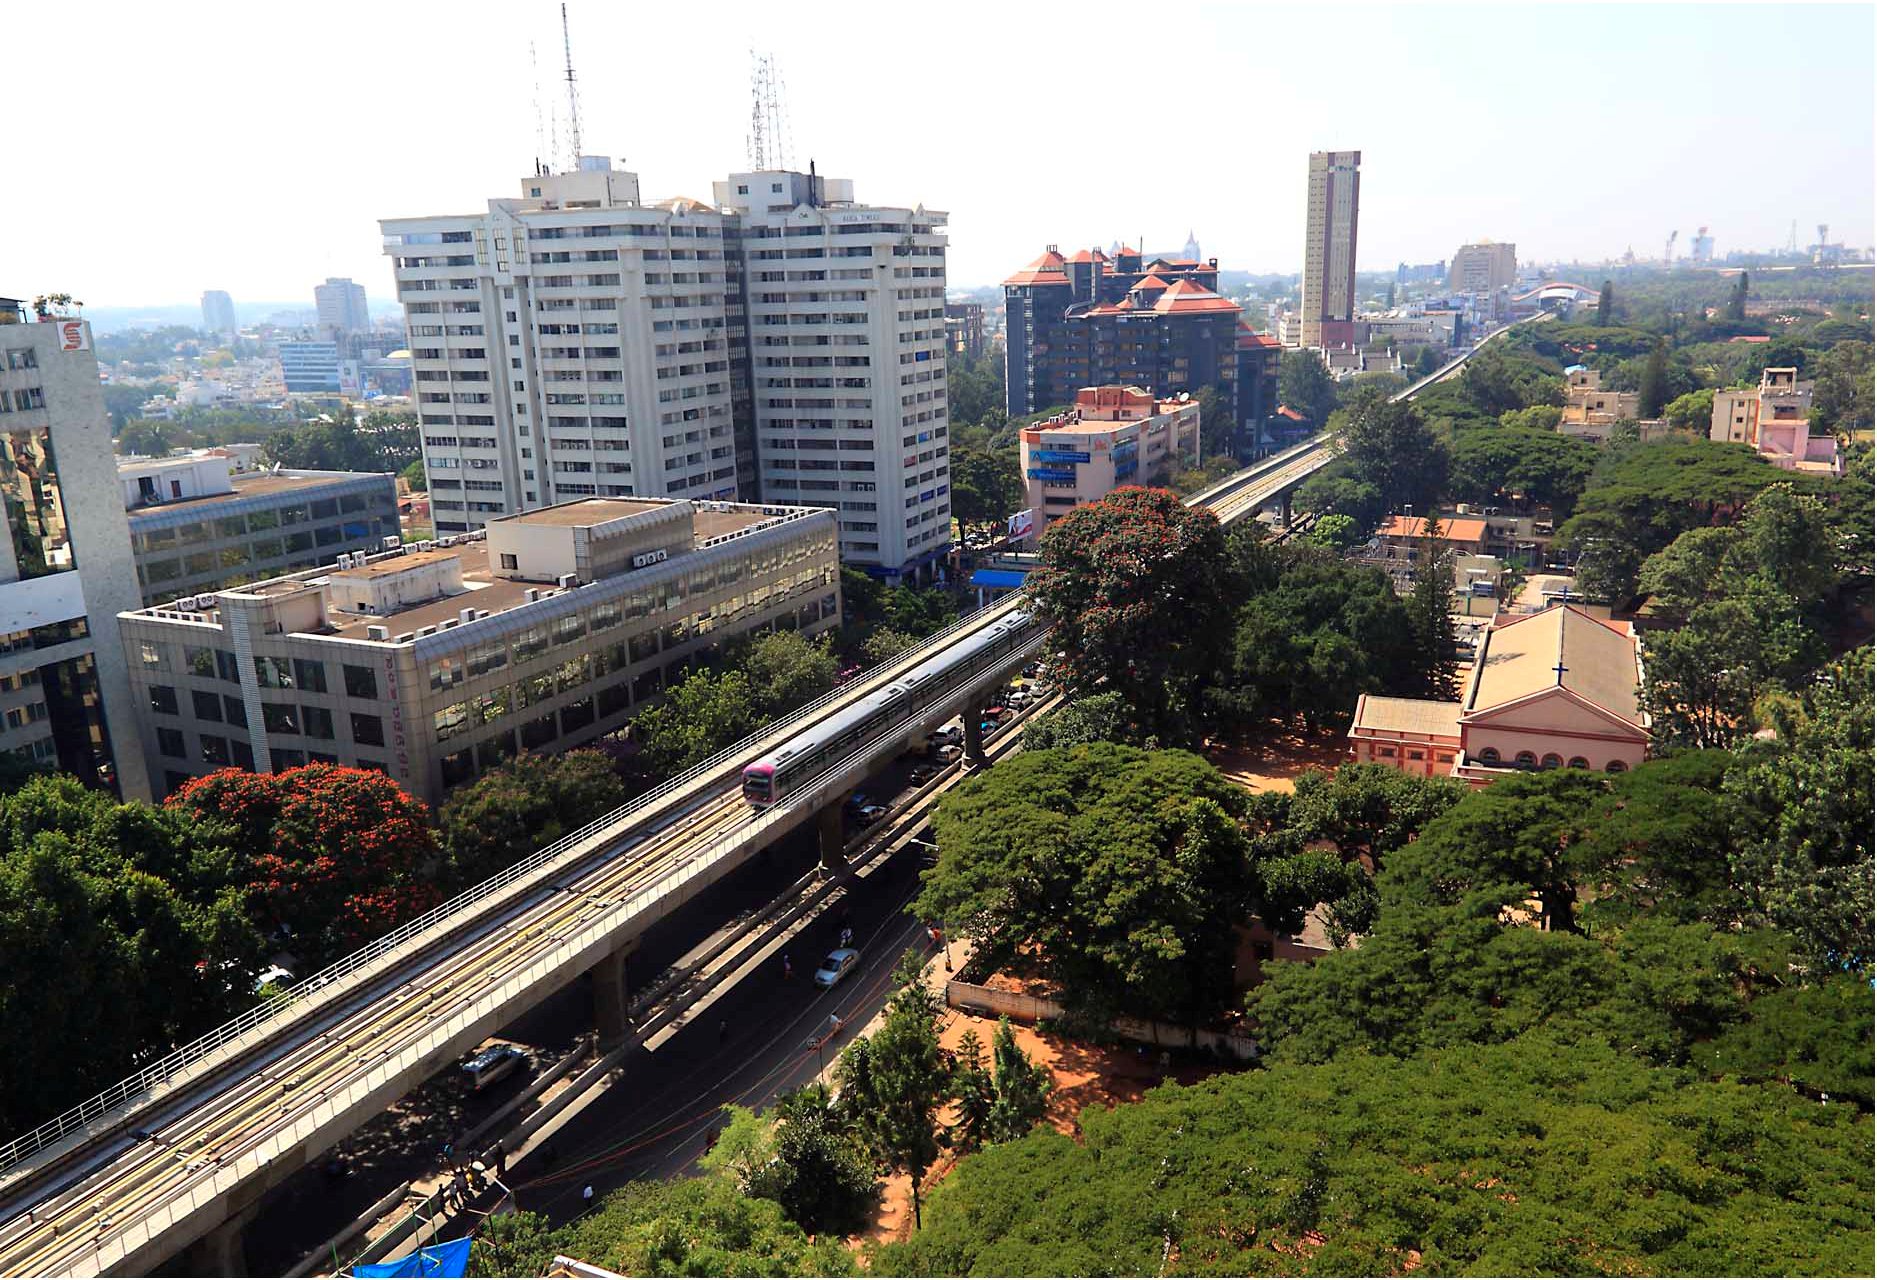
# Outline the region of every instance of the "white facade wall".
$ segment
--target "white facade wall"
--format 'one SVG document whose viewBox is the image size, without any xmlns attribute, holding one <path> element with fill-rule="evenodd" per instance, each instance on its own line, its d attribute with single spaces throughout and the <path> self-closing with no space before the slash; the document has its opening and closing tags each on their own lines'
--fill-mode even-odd
<svg viewBox="0 0 1877 1280">
<path fill-rule="evenodd" d="M 439 534 L 477 530 L 493 517 L 586 496 L 737 497 L 724 274 L 724 216 L 703 206 L 643 207 L 632 174 L 608 170 L 524 178 L 522 199 L 492 201 L 486 214 L 381 221 L 405 313 L 433 512 Z"/>
<path fill-rule="evenodd" d="M 761 496 L 767 502 L 838 506 L 841 559 L 894 578 L 936 558 L 950 546 L 950 487 L 945 324 L 945 214 L 922 208 L 888 208 L 852 203 L 852 182 L 790 172 L 740 173 L 714 185 L 717 204 L 738 214 Z"/>
</svg>

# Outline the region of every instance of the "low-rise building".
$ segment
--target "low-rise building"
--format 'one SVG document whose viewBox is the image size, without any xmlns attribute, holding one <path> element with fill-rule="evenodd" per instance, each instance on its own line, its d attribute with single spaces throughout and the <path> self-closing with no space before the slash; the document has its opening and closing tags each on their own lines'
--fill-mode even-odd
<svg viewBox="0 0 1877 1280">
<path fill-rule="evenodd" d="M 1430 544 L 1430 532 L 1427 518 L 1396 515 L 1389 518 L 1375 530 L 1372 549 L 1358 558 L 1386 570 L 1401 588 L 1412 578 L 1414 568 Z M 1470 516 L 1436 517 L 1437 535 L 1433 540 L 1440 550 L 1462 556 L 1487 555 L 1487 524 L 1484 519 Z"/>
<path fill-rule="evenodd" d="M 162 795 L 196 776 L 231 765 L 267 772 L 319 761 L 382 770 L 427 803 L 521 750 L 564 750 L 618 729 L 712 647 L 739 635 L 784 627 L 815 634 L 840 622 L 835 516 L 827 510 L 661 499 L 590 498 L 491 520 L 476 533 L 340 559 L 330 566 L 196 599 L 190 608 L 163 606 L 122 613 L 119 620 L 137 706 L 142 750 Z"/>
<path fill-rule="evenodd" d="M 1497 617 L 1482 635 L 1458 701 L 1360 697 L 1349 735 L 1353 760 L 1387 765 L 1426 776 L 1453 776 L 1481 786 L 1512 772 L 1568 767 L 1618 773 L 1640 764 L 1648 753 L 1650 720 L 1641 703 L 1643 653 L 1632 624 L 1597 618 L 1575 606 L 1563 603 L 1533 614 Z"/>
<path fill-rule="evenodd" d="M 1602 388 L 1600 371 L 1579 366 L 1573 366 L 1566 370 L 1565 402 L 1558 428 L 1558 432 L 1601 442 L 1617 423 L 1639 418 L 1640 393 L 1615 391 Z"/>
<path fill-rule="evenodd" d="M 306 470 L 234 471 L 236 459 L 207 451 L 179 457 L 118 462 L 118 468 L 141 593 L 145 605 L 319 567 L 341 554 L 379 551 L 386 536 L 399 533 L 394 475 Z"/>
<path fill-rule="evenodd" d="M 1798 379 L 1796 367 L 1764 369 L 1759 386 L 1752 388 L 1728 388 L 1715 391 L 1709 435 L 1713 441 L 1744 443 L 1781 469 L 1839 475 L 1841 468 L 1837 439 L 1832 435 L 1812 436 L 1809 420 L 1814 383 Z"/>
<path fill-rule="evenodd" d="M 1096 502 L 1119 485 L 1163 485 L 1178 467 L 1198 465 L 1200 450 L 1200 409 L 1191 399 L 1159 400 L 1138 386 L 1100 386 L 1080 389 L 1073 408 L 1020 432 L 1020 463 L 1025 477 L 1027 506 L 1036 513 L 1034 532 L 1039 537 L 1050 522 L 1080 505 Z"/>
</svg>

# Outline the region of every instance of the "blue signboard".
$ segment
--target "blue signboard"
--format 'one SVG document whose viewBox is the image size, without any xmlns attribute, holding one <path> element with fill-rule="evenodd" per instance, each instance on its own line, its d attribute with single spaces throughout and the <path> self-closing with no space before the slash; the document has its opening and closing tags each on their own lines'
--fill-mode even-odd
<svg viewBox="0 0 1877 1280">
<path fill-rule="evenodd" d="M 1087 463 L 1091 461 L 1091 454 L 1086 451 L 1055 449 L 1038 449 L 1032 451 L 1031 457 L 1034 461 L 1046 463 Z"/>
<path fill-rule="evenodd" d="M 1076 480 L 1075 472 L 1071 469 L 1064 468 L 1032 467 L 1027 470 L 1028 478 L 1037 479 L 1045 481 L 1058 481 L 1072 483 Z"/>
</svg>

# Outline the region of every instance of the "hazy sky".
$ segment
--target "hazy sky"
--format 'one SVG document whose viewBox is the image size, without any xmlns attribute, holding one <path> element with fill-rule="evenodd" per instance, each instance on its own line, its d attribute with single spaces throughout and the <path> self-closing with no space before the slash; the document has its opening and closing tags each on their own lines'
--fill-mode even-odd
<svg viewBox="0 0 1877 1280">
<path fill-rule="evenodd" d="M 1144 237 L 1150 250 L 1179 247 L 1190 229 L 1228 267 L 1285 272 L 1301 268 L 1306 152 L 1361 149 L 1360 267 L 1446 258 L 1463 239 L 1516 240 L 1523 260 L 1659 253 L 1668 231 L 1710 225 L 1719 251 L 1784 244 L 1793 218 L 1805 245 L 1820 221 L 1853 246 L 1873 243 L 1873 11 L 1870 6 L 1471 6 L 896 4 L 571 3 L 586 151 L 612 155 L 640 174 L 645 196 L 710 195 L 710 180 L 745 165 L 751 48 L 773 50 L 783 70 L 796 166 L 854 179 L 859 199 L 949 210 L 951 285 L 993 284 L 1055 241 L 1065 249 Z M 247 300 L 306 298 L 325 275 L 351 275 L 380 303 L 391 295 L 376 218 L 480 210 L 488 197 L 514 195 L 538 148 L 533 39 L 545 105 L 565 116 L 557 6 L 540 0 L 358 3 L 31 5 L 9 8 L 5 204 L 0 219 L 0 294 L 68 290 L 98 306 L 188 301 L 214 286 Z"/>
</svg>

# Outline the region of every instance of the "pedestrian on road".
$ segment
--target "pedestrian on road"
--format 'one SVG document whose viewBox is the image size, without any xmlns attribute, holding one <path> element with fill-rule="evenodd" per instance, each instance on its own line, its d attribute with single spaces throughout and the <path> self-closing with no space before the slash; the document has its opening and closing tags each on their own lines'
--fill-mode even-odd
<svg viewBox="0 0 1877 1280">
<path fill-rule="evenodd" d="M 848 948 L 851 944 L 853 936 L 853 932 L 851 928 L 843 927 L 840 933 L 840 939 L 839 944 L 841 948 Z"/>
<path fill-rule="evenodd" d="M 498 1142 L 495 1148 L 495 1155 L 494 1176 L 499 1180 L 506 1176 L 506 1154 L 503 1145 Z"/>
<path fill-rule="evenodd" d="M 583 1188 L 582 1196 L 583 1198 L 583 1212 L 590 1210 L 594 1194 L 594 1189 L 590 1183 Z"/>
<path fill-rule="evenodd" d="M 786 981 L 791 980 L 793 971 L 790 957 L 785 953 L 782 958 L 782 962 L 783 976 Z"/>
<path fill-rule="evenodd" d="M 720 1046 L 727 1042 L 729 1031 L 729 1025 L 726 1019 L 720 1019 L 718 1030 L 718 1039 Z"/>
</svg>

